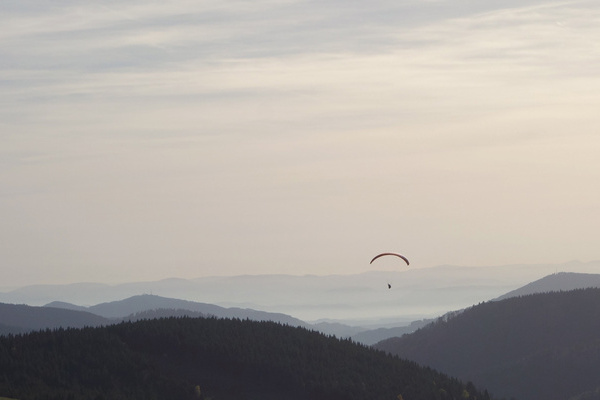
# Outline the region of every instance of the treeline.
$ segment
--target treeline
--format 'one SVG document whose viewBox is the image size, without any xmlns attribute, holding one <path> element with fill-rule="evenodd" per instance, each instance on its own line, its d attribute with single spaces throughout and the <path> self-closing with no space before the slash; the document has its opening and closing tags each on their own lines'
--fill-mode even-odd
<svg viewBox="0 0 600 400">
<path fill-rule="evenodd" d="M 46 330 L 22 335 L 11 335 L 0 338 L 0 395 L 23 400 L 36 399 L 279 399 L 351 400 L 384 399 L 425 400 L 468 399 L 489 400 L 488 394 L 448 376 L 348 340 L 341 340 L 312 331 L 271 322 L 258 322 L 246 320 L 183 317 L 132 322 L 96 328 Z"/>
<path fill-rule="evenodd" d="M 201 312 L 192 311 L 183 309 L 164 308 L 155 309 L 142 311 L 131 314 L 123 318 L 119 321 L 115 321 L 115 323 L 126 321 L 135 321 L 147 319 L 153 319 L 177 317 L 205 318 L 208 318 L 212 316 Z"/>
</svg>

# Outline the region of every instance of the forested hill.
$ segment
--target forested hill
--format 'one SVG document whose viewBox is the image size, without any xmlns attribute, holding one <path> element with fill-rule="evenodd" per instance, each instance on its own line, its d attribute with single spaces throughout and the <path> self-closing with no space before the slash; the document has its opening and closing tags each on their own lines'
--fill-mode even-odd
<svg viewBox="0 0 600 400">
<path fill-rule="evenodd" d="M 489 399 L 488 393 L 476 390 L 473 386 L 374 349 L 298 327 L 292 327 L 272 322 L 258 322 L 249 320 L 183 317 L 122 323 L 98 328 L 46 330 L 22 335 L 11 335 L 0 338 L 0 395 L 23 400 L 32 399 L 305 399 L 325 400 L 348 399 L 397 399 L 400 394 L 404 400 Z"/>
<path fill-rule="evenodd" d="M 409 335 L 380 342 L 375 347 L 429 366 L 464 380 L 469 380 L 500 397 L 534 400 L 564 400 L 578 397 L 600 399 L 600 288 L 590 288 L 570 291 L 537 294 L 483 303 L 450 317 L 438 321 Z"/>
</svg>

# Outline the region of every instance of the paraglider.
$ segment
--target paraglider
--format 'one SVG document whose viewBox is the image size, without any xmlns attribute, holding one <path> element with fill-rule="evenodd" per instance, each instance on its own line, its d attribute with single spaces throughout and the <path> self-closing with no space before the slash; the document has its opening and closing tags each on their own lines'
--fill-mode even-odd
<svg viewBox="0 0 600 400">
<path fill-rule="evenodd" d="M 395 256 L 400 258 L 405 261 L 407 265 L 410 265 L 409 260 L 405 257 L 402 255 L 395 253 L 381 253 L 374 257 L 370 262 L 371 265 L 376 259 L 377 259 L 384 256 Z M 388 283 L 388 289 L 391 289 L 391 285 L 392 284 Z"/>
<path fill-rule="evenodd" d="M 383 256 L 394 256 L 398 257 L 402 259 L 406 262 L 407 265 L 410 265 L 409 260 L 405 257 L 402 255 L 395 253 L 381 253 L 373 258 L 370 262 L 371 265 L 376 259 L 377 259 Z"/>
</svg>

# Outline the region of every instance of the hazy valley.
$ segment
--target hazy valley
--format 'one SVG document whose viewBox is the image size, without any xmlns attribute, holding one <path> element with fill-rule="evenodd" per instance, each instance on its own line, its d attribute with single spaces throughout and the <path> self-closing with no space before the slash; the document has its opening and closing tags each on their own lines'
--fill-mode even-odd
<svg viewBox="0 0 600 400">
<path fill-rule="evenodd" d="M 463 308 L 498 297 L 555 272 L 597 273 L 600 269 L 600 261 L 586 263 L 576 262 L 552 265 L 516 265 L 492 267 L 475 267 L 441 266 L 433 268 L 408 267 L 385 271 L 367 271 L 361 274 L 319 276 L 313 275 L 298 276 L 290 275 L 249 275 L 226 277 L 211 277 L 195 279 L 169 279 L 151 282 L 136 282 L 113 285 L 94 283 L 77 283 L 65 285 L 38 285 L 0 290 L 0 302 L 41 306 L 56 301 L 64 302 L 82 306 L 92 306 L 102 303 L 117 301 L 143 294 L 153 294 L 158 296 L 216 305 L 228 308 L 245 308 L 289 315 L 307 322 L 327 321 L 373 328 L 398 326 L 425 318 L 434 318 L 447 312 Z M 388 282 L 393 286 L 387 290 Z"/>
</svg>

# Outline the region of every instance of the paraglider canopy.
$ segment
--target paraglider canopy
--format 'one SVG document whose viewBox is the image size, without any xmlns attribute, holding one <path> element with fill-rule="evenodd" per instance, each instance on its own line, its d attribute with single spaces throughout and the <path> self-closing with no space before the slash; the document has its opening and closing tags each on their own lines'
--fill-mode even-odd
<svg viewBox="0 0 600 400">
<path fill-rule="evenodd" d="M 410 265 L 409 260 L 405 257 L 402 255 L 395 253 L 381 253 L 373 258 L 370 262 L 371 265 L 376 259 L 377 259 L 383 256 L 394 256 L 398 257 L 402 259 L 406 262 L 407 265 Z"/>
</svg>

